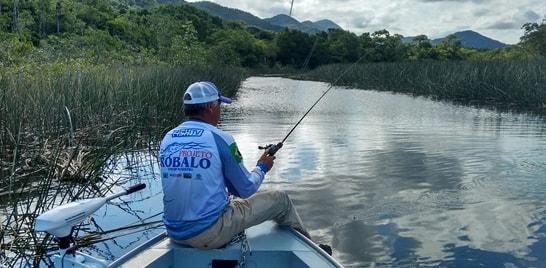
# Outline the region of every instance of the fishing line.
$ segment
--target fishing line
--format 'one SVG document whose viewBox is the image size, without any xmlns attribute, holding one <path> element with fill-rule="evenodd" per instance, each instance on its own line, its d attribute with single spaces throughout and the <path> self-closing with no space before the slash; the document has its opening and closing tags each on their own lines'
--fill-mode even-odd
<svg viewBox="0 0 546 268">
<path fill-rule="evenodd" d="M 353 63 L 342 72 L 330 85 L 313 104 L 303 115 L 296 123 L 292 128 L 282 140 L 282 141 L 276 144 L 271 144 L 264 146 L 259 146 L 258 149 L 268 149 L 268 154 L 273 155 L 282 147 L 284 143 L 287 139 L 297 127 L 310 112 L 320 101 L 335 85 L 341 78 L 370 53 L 368 52 L 362 56 L 355 62 Z"/>
<path fill-rule="evenodd" d="M 80 247 L 88 246 L 96 243 L 101 242 L 136 233 L 142 232 L 141 230 L 137 230 L 123 233 L 120 232 L 143 227 L 147 229 L 153 229 L 158 227 L 163 224 L 162 220 L 158 220 L 149 222 L 144 222 L 147 220 L 155 217 L 162 214 L 164 212 L 160 212 L 133 223 L 131 223 L 121 227 L 109 230 L 90 231 L 86 235 L 75 238 L 78 242 Z M 115 234 L 115 233 L 122 233 L 118 234 L 112 236 L 111 234 Z M 97 225 L 96 223 L 93 224 Z"/>
</svg>

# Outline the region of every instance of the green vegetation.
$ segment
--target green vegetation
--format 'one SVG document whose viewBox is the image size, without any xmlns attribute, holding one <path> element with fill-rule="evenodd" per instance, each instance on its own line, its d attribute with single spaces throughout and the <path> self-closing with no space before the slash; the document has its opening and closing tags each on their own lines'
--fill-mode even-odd
<svg viewBox="0 0 546 268">
<path fill-rule="evenodd" d="M 425 35 L 417 36 L 412 43 L 404 43 L 402 36 L 383 30 L 359 35 L 339 29 L 313 34 L 286 29 L 280 32 L 271 32 L 237 22 L 225 22 L 187 4 L 163 5 L 153 1 L 93 1 L 0 0 L 0 197 L 2 201 L 0 205 L 0 265 L 11 266 L 26 263 L 37 266 L 41 259 L 40 255 L 51 242 L 51 238 L 37 236 L 32 229 L 34 217 L 57 204 L 88 197 L 102 195 L 114 186 L 124 182 L 107 180 L 113 158 L 145 149 L 155 150 L 161 133 L 182 121 L 181 94 L 187 85 L 196 80 L 213 80 L 229 97 L 234 95 L 244 77 L 249 73 L 298 73 L 310 69 L 305 78 L 333 82 L 351 67 L 337 84 L 354 86 L 366 89 L 397 91 L 443 99 L 509 104 L 538 108 L 546 103 L 545 88 L 546 24 L 529 23 L 523 26 L 525 33 L 518 45 L 501 49 L 483 50 L 464 48 L 453 35 L 439 45 L 432 45 Z"/>
<path fill-rule="evenodd" d="M 0 0 L 0 64 L 0 68 L 14 68 L 27 65 L 79 62 L 88 65 L 107 65 L 118 64 L 139 65 L 154 64 L 174 66 L 187 65 L 218 65 L 249 69 L 291 66 L 297 68 L 304 66 L 311 68 L 329 64 L 350 63 L 365 55 L 365 62 L 384 62 L 474 60 L 499 60 L 544 59 L 545 53 L 546 23 L 528 23 L 522 26 L 525 32 L 517 46 L 491 50 L 465 48 L 454 35 L 449 35 L 440 45 L 433 45 L 426 35 L 417 35 L 411 43 L 404 42 L 402 36 L 383 30 L 357 35 L 348 31 L 335 29 L 315 34 L 311 34 L 287 28 L 279 32 L 272 32 L 238 22 L 226 22 L 188 4 L 158 4 L 152 1 L 135 3 L 125 2 L 110 2 L 103 0 L 80 2 L 72 0 L 51 2 L 47 0 L 20 1 L 16 0 Z"/>
<path fill-rule="evenodd" d="M 55 68 L 38 68 L 2 74 L 0 89 L 0 109 L 2 113 L 0 133 L 0 160 L 2 164 L 0 185 L 1 237 L 2 254 L 7 251 L 10 258 L 2 259 L 2 265 L 11 267 L 22 261 L 32 263 L 40 259 L 32 259 L 32 253 L 50 247 L 51 237 L 41 237 L 27 227 L 33 226 L 33 218 L 60 203 L 65 203 L 76 199 L 103 195 L 116 185 L 122 184 L 126 178 L 111 179 L 112 162 L 121 155 L 125 154 L 129 156 L 138 151 L 147 149 L 154 150 L 159 137 L 167 130 L 180 123 L 183 117 L 181 102 L 185 87 L 193 81 L 208 79 L 218 81 L 225 95 L 234 96 L 243 76 L 239 70 L 229 68 L 165 67 L 129 67 L 125 66 L 85 68 L 74 65 Z"/>
<path fill-rule="evenodd" d="M 218 68 L 207 68 L 127 67 L 122 65 L 117 67 L 85 69 L 78 66 L 63 67 L 58 70 L 44 69 L 39 68 L 23 72 L 5 74 L 0 85 L 0 106 L 3 115 L 0 133 L 1 141 L 0 148 L 2 163 L 11 163 L 12 169 L 2 167 L 0 173 L 3 178 L 15 177 L 20 178 L 25 177 L 17 167 L 33 166 L 33 162 L 48 163 L 59 161 L 58 157 L 48 158 L 50 148 L 72 148 L 76 146 L 87 148 L 100 148 L 107 147 L 112 150 L 124 144 L 146 144 L 154 140 L 146 140 L 158 136 L 161 129 L 174 126 L 184 117 L 180 105 L 185 86 L 196 80 L 212 79 L 223 82 L 218 84 L 226 95 L 234 95 L 242 78 L 241 73 L 232 69 Z M 60 179 L 79 177 L 61 170 L 55 175 L 62 175 Z M 50 170 L 44 170 L 36 175 L 46 176 Z M 39 149 L 34 152 L 26 150 Z M 2 185 L 3 191 L 7 185 Z"/>
<path fill-rule="evenodd" d="M 373 90 L 399 92 L 441 100 L 455 101 L 462 103 L 469 103 L 501 106 L 505 108 L 524 110 L 542 113 L 546 107 L 546 65 L 544 61 L 495 61 L 462 61 L 450 62 L 442 61 L 387 63 L 367 63 L 355 65 L 351 64 L 344 64 L 321 66 L 305 75 L 304 79 L 318 80 L 330 82 L 340 78 L 336 85 Z M 339 75 L 347 70 L 344 76 Z"/>
</svg>

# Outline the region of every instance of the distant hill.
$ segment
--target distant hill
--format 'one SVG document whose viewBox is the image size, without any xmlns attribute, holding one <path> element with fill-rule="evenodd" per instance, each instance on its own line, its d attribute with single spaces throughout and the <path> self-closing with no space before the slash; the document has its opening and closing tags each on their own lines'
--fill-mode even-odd
<svg viewBox="0 0 546 268">
<path fill-rule="evenodd" d="M 325 30 L 332 29 L 342 29 L 342 27 L 341 27 L 332 21 L 327 19 L 323 19 L 313 23 L 316 25 L 316 26 Z"/>
<path fill-rule="evenodd" d="M 467 31 L 462 31 L 454 33 L 457 38 L 461 40 L 463 47 L 474 48 L 483 48 L 492 49 L 501 48 L 507 46 L 507 44 L 498 41 L 484 36 L 474 31 L 466 30 Z M 431 42 L 433 44 L 437 44 L 441 43 L 445 38 L 432 39 Z"/>
<path fill-rule="evenodd" d="M 340 26 L 329 20 L 325 19 L 324 20 L 316 21 L 318 22 L 306 21 L 302 22 L 301 24 L 307 27 L 316 31 L 327 31 L 330 29 L 342 29 Z"/>
<path fill-rule="evenodd" d="M 316 25 L 312 22 L 308 21 L 301 23 L 297 20 L 289 16 L 284 14 L 280 14 L 273 17 L 264 19 L 266 21 L 270 23 L 271 24 L 279 26 L 282 28 L 287 28 L 299 30 L 303 32 L 311 33 L 315 33 L 323 31 L 322 29 L 321 29 Z"/>
<path fill-rule="evenodd" d="M 298 25 L 301 23 L 295 19 L 294 18 L 287 15 L 281 14 L 273 17 L 264 19 L 266 21 L 270 23 L 271 24 L 282 26 L 287 26 Z"/>
<path fill-rule="evenodd" d="M 242 21 L 249 25 L 257 26 L 263 29 L 277 32 L 283 29 L 283 27 L 276 25 L 271 24 L 265 20 L 259 18 L 247 12 L 236 9 L 229 8 L 219 5 L 215 3 L 206 1 L 189 3 L 188 4 L 194 5 L 194 6 L 211 14 L 219 17 L 225 20 L 230 21 Z"/>
<path fill-rule="evenodd" d="M 237 9 L 228 8 L 208 1 L 202 1 L 200 2 L 188 3 L 211 14 L 228 21 L 242 21 L 249 25 L 257 26 L 263 29 L 276 32 L 280 31 L 286 27 L 309 33 L 315 33 L 327 30 L 331 28 L 338 29 L 343 29 L 331 20 L 326 19 L 315 22 L 309 21 L 301 22 L 287 15 L 283 14 L 268 18 L 262 19 L 251 14 Z M 461 40 L 463 47 L 472 48 L 479 48 L 492 49 L 504 47 L 508 45 L 470 30 L 453 33 L 455 36 Z M 441 44 L 445 37 L 431 40 L 431 44 Z M 404 37 L 403 41 L 411 44 L 413 37 Z M 184 3 L 184 0 L 159 0 L 167 2 L 179 2 Z"/>
<path fill-rule="evenodd" d="M 492 49 L 501 48 L 507 46 L 507 44 L 501 42 L 487 37 L 480 34 L 474 31 L 468 30 L 464 31 L 460 31 L 453 34 L 461 41 L 463 47 L 480 49 L 481 48 L 488 49 Z M 445 37 L 441 38 L 437 38 L 430 41 L 432 45 L 437 45 L 442 43 Z M 405 42 L 412 43 L 414 37 L 404 37 L 403 40 Z"/>
<path fill-rule="evenodd" d="M 188 3 L 211 14 L 228 21 L 242 21 L 249 25 L 257 26 L 265 30 L 269 30 L 277 32 L 280 31 L 286 27 L 303 31 L 303 32 L 314 33 L 325 31 L 330 28 L 334 28 L 341 29 L 341 27 L 329 20 L 322 20 L 315 22 L 308 21 L 301 23 L 295 19 L 287 15 L 278 15 L 271 18 L 261 19 L 247 12 L 236 9 L 229 8 L 207 1 L 202 1 L 200 2 Z"/>
</svg>

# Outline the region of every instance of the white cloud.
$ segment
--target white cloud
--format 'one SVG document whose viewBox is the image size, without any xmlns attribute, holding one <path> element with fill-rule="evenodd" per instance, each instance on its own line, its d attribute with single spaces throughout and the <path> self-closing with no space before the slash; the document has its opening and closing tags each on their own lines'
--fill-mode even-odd
<svg viewBox="0 0 546 268">
<path fill-rule="evenodd" d="M 346 30 L 359 34 L 385 29 L 394 34 L 400 34 L 406 36 L 425 34 L 431 39 L 441 37 L 458 31 L 473 30 L 493 39 L 510 44 L 515 44 L 523 34 L 521 27 L 525 22 L 540 22 L 546 15 L 546 6 L 542 0 L 507 1 L 503 0 L 395 0 L 387 2 L 381 1 L 343 0 L 336 1 L 315 0 L 293 0 L 292 16 L 299 21 L 329 19 L 336 23 Z M 261 18 L 268 18 L 280 14 L 289 14 L 291 4 L 290 0 L 273 1 L 263 2 L 251 0 L 213 0 L 212 2 L 228 7 L 242 10 Z"/>
</svg>

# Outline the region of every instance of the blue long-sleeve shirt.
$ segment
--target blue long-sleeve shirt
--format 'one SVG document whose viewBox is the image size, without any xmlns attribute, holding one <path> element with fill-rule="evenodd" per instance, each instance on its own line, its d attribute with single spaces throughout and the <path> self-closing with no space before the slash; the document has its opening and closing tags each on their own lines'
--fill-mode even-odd
<svg viewBox="0 0 546 268">
<path fill-rule="evenodd" d="M 265 176 L 265 171 L 256 166 L 252 171 L 248 171 L 244 165 L 242 157 L 232 136 L 225 132 L 203 121 L 190 119 L 168 132 L 161 143 L 159 157 L 164 198 L 163 199 L 164 209 L 163 220 L 170 237 L 179 240 L 188 239 L 202 232 L 215 223 L 222 214 L 224 209 L 229 203 L 229 193 L 239 197 L 245 198 L 250 196 L 258 190 Z"/>
</svg>

